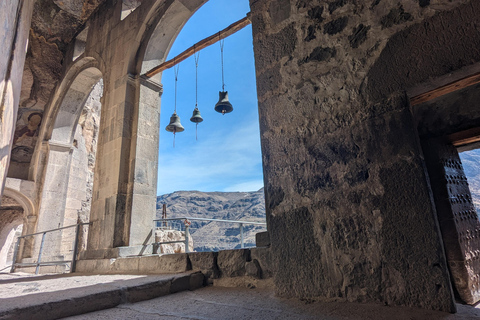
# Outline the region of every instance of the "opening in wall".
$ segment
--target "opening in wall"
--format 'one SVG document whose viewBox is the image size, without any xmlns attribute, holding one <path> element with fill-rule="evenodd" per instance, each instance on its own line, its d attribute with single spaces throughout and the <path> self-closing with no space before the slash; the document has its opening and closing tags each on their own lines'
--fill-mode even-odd
<svg viewBox="0 0 480 320">
<path fill-rule="evenodd" d="M 465 150 L 465 148 L 459 148 L 459 154 L 464 170 L 470 191 L 472 199 L 473 205 L 475 206 L 475 210 L 478 218 L 480 215 L 480 149 L 475 149 Z"/>
<path fill-rule="evenodd" d="M 163 71 L 161 77 L 163 88 L 161 116 L 157 195 L 157 218 L 161 219 L 165 203 L 167 218 L 193 217 L 189 229 L 194 251 L 212 251 L 255 246 L 255 234 L 266 230 L 265 223 L 265 208 L 256 85 L 251 26 L 247 26 L 234 34 L 198 52 L 173 68 Z M 172 59 L 188 48 L 245 17 L 250 10 L 248 0 L 233 2 L 210 0 L 197 11 L 184 26 L 173 44 L 165 61 Z M 233 108 L 232 112 L 223 114 L 215 110 L 221 91 L 228 91 L 228 98 Z M 171 124 L 171 117 L 175 111 L 186 131 L 173 133 L 164 130 Z M 184 219 L 167 223 L 169 227 L 185 232 Z M 195 106 L 199 109 L 203 122 L 197 124 L 191 120 Z M 182 248 L 161 246 L 161 253 L 181 252 Z M 246 221 L 262 224 L 244 224 L 213 221 L 207 219 Z M 166 233 L 158 232 L 157 241 L 172 241 Z"/>
</svg>

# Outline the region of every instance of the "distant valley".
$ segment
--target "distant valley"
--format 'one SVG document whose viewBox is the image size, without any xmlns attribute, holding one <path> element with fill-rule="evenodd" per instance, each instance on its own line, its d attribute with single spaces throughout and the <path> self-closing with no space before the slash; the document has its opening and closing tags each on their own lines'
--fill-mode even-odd
<svg viewBox="0 0 480 320">
<path fill-rule="evenodd" d="M 188 217 L 230 220 L 239 220 L 253 222 L 265 222 L 265 211 L 264 188 L 254 192 L 212 192 L 190 191 L 179 191 L 157 197 L 157 219 L 162 218 L 162 208 L 164 202 L 167 206 L 167 218 Z M 194 242 L 195 251 L 216 251 L 226 249 L 240 248 L 240 230 L 238 224 L 191 220 L 192 224 L 190 227 L 190 233 Z M 246 224 L 244 227 L 244 242 L 246 247 L 255 245 L 255 233 L 267 230 L 264 226 Z"/>
</svg>

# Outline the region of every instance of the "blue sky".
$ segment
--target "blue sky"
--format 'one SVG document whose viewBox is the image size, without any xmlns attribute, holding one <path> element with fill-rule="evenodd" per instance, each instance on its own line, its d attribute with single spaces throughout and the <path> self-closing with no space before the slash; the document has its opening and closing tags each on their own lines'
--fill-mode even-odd
<svg viewBox="0 0 480 320">
<path fill-rule="evenodd" d="M 162 80 L 164 88 L 161 103 L 161 115 L 157 195 L 161 195 L 181 190 L 220 191 L 255 191 L 263 186 L 263 181 L 257 101 L 251 25 L 225 39 L 224 48 L 225 89 L 229 94 L 229 99 L 234 109 L 232 113 L 223 115 L 214 111 L 221 89 L 221 63 L 219 42 L 200 51 L 198 70 L 198 106 L 204 121 L 198 125 L 198 141 L 195 140 L 195 124 L 189 121 L 195 106 L 195 61 L 193 56 L 179 64 L 177 96 L 177 112 L 186 131 L 176 134 L 175 148 L 173 148 L 173 133 L 164 131 L 174 110 L 174 73 L 173 68 L 163 71 Z M 210 0 L 195 13 L 186 24 L 175 41 L 167 58 L 172 58 L 197 42 L 221 30 L 245 16 L 249 9 L 248 0 Z"/>
</svg>

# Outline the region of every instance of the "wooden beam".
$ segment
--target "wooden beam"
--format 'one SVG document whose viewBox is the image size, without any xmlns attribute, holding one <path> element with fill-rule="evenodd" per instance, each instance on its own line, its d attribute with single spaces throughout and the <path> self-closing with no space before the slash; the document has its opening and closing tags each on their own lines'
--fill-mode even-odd
<svg viewBox="0 0 480 320">
<path fill-rule="evenodd" d="M 206 38 L 200 41 L 186 50 L 170 60 L 165 62 L 158 66 L 153 68 L 145 73 L 145 77 L 149 78 L 169 68 L 170 68 L 191 56 L 195 53 L 233 34 L 242 29 L 251 23 L 249 19 L 248 20 L 248 13 L 246 17 L 230 25 L 226 28 L 217 33 Z"/>
<path fill-rule="evenodd" d="M 426 92 L 413 97 L 410 100 L 411 106 L 420 104 L 444 95 L 464 88 L 475 84 L 480 83 L 480 72 L 475 74 L 450 83 L 432 90 Z"/>
<path fill-rule="evenodd" d="M 448 141 L 452 143 L 455 147 L 466 145 L 480 141 L 480 128 L 473 128 L 467 130 L 451 134 L 448 137 Z"/>
</svg>

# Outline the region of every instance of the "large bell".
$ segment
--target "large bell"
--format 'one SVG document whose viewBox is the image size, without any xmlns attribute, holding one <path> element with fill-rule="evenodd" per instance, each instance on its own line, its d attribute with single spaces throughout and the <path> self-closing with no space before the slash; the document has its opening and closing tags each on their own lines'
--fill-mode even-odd
<svg viewBox="0 0 480 320">
<path fill-rule="evenodd" d="M 228 92 L 226 91 L 220 91 L 219 94 L 219 100 L 215 106 L 215 111 L 216 111 L 223 114 L 232 112 L 233 110 L 232 104 L 229 102 L 228 97 Z"/>
<path fill-rule="evenodd" d="M 181 125 L 180 121 L 180 117 L 174 112 L 171 117 L 169 125 L 166 126 L 166 131 L 170 132 L 174 132 L 174 133 L 178 132 L 182 132 L 184 131 L 184 127 Z"/>
<path fill-rule="evenodd" d="M 193 114 L 191 118 L 190 117 L 190 121 L 195 123 L 199 123 L 203 121 L 203 118 L 202 118 L 199 110 L 198 107 L 196 107 L 193 112 Z"/>
</svg>

